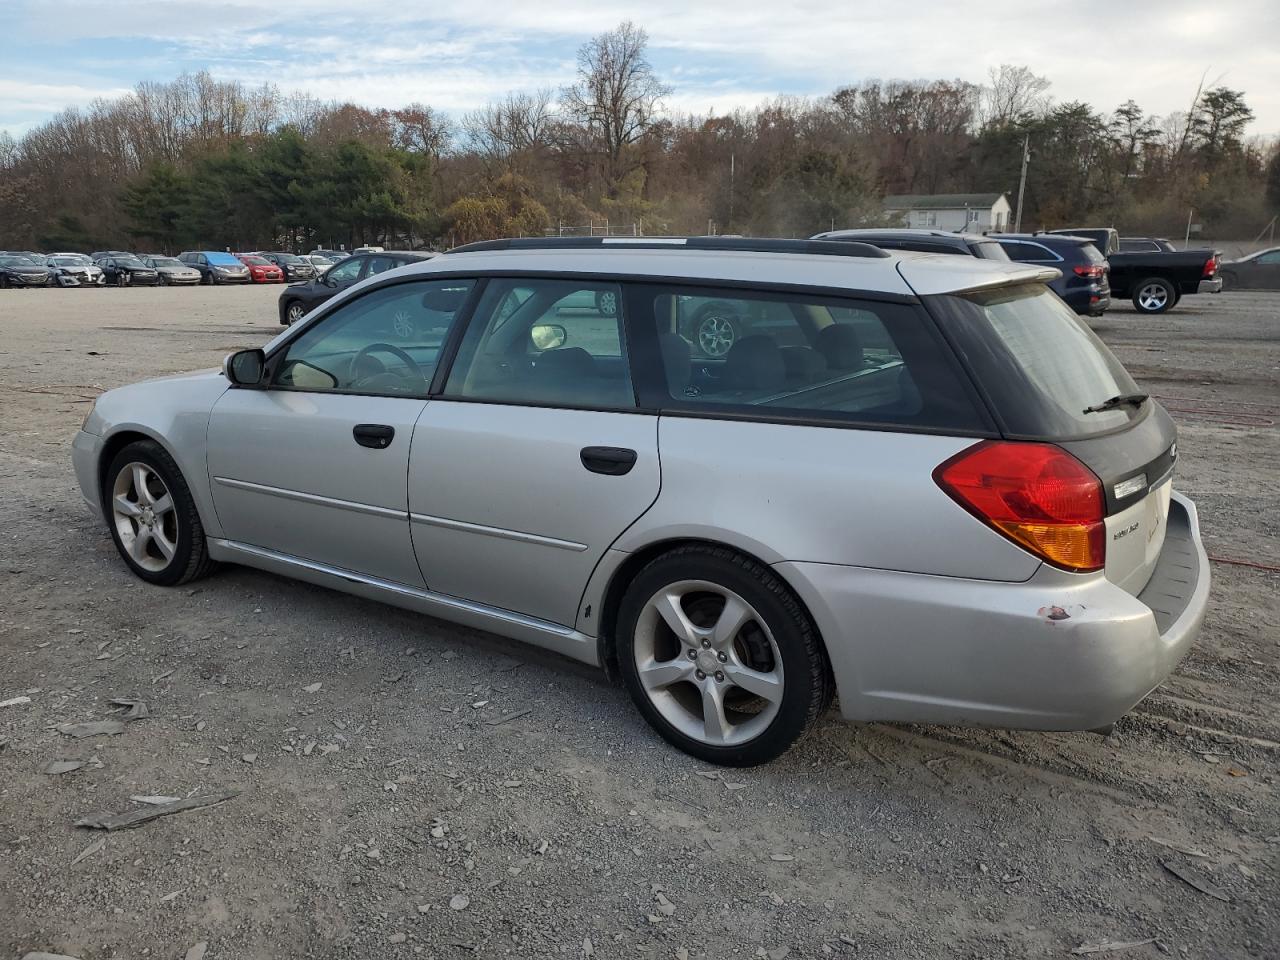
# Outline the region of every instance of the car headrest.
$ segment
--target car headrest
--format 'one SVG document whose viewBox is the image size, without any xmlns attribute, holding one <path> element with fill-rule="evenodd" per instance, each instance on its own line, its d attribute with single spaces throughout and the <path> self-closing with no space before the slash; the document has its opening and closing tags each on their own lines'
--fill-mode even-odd
<svg viewBox="0 0 1280 960">
<path fill-rule="evenodd" d="M 535 368 L 540 376 L 572 378 L 577 377 L 591 377 L 595 375 L 595 362 L 591 354 L 581 347 L 566 347 L 547 351 L 537 357 Z"/>
<path fill-rule="evenodd" d="M 727 354 L 721 377 L 724 388 L 732 390 L 765 390 L 780 389 L 785 385 L 786 371 L 781 354 L 773 338 L 766 335 L 751 335 L 743 338 L 734 343 Z"/>
<path fill-rule="evenodd" d="M 826 371 L 827 365 L 824 356 L 808 346 L 785 346 L 780 349 L 787 378 L 791 381 L 803 381 L 816 379 Z"/>
<path fill-rule="evenodd" d="M 824 357 L 830 369 L 843 371 L 861 369 L 864 364 L 863 348 L 856 329 L 848 324 L 833 323 L 820 331 L 817 342 L 817 349 Z"/>
<path fill-rule="evenodd" d="M 691 345 L 685 338 L 675 333 L 664 333 L 659 336 L 659 343 L 669 392 L 672 397 L 677 398 L 683 396 L 691 381 L 692 374 L 691 363 Z"/>
</svg>

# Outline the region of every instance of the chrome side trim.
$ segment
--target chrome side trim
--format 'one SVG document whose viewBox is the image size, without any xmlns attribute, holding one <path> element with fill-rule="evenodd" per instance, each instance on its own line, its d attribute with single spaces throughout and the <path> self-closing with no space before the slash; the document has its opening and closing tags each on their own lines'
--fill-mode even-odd
<svg viewBox="0 0 1280 960">
<path fill-rule="evenodd" d="M 409 513 L 412 522 L 465 532 L 545 546 L 577 552 L 583 552 L 589 547 L 585 544 L 534 534 L 415 513 Z"/>
<path fill-rule="evenodd" d="M 215 559 L 249 566 L 386 603 L 478 629 L 495 633 L 557 652 L 594 666 L 599 666 L 596 639 L 569 627 L 495 607 L 421 589 L 240 542 L 223 539 L 209 539 L 210 555 Z"/>
<path fill-rule="evenodd" d="M 213 477 L 214 482 L 224 486 L 307 503 L 371 515 L 399 519 L 407 519 L 407 510 L 399 510 L 334 498 L 224 477 Z"/>
</svg>

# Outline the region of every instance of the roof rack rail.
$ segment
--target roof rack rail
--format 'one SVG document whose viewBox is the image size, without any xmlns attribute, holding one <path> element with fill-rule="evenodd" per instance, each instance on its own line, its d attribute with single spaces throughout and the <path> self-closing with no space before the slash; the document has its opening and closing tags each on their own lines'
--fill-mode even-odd
<svg viewBox="0 0 1280 960">
<path fill-rule="evenodd" d="M 453 248 L 445 254 L 488 251 L 609 248 L 670 249 L 674 247 L 687 249 L 732 252 L 786 253 L 867 258 L 886 258 L 891 255 L 871 244 L 857 241 L 697 236 L 693 237 L 576 237 L 516 238 L 474 242 Z"/>
</svg>

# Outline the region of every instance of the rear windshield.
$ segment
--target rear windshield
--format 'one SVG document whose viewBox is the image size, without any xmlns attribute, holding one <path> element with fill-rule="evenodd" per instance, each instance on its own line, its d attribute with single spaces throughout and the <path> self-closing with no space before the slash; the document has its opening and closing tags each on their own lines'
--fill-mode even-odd
<svg viewBox="0 0 1280 960">
<path fill-rule="evenodd" d="M 1123 426 L 1142 413 L 1142 409 L 1128 404 L 1105 412 L 1084 413 L 1085 409 L 1116 396 L 1141 392 L 1129 374 L 1091 329 L 1043 284 L 1026 284 L 989 291 L 928 298 L 929 307 L 940 315 L 940 320 L 967 365 L 990 399 L 1007 435 L 1024 438 L 1064 440 L 1097 434 Z"/>
<path fill-rule="evenodd" d="M 1106 263 L 1106 260 L 1101 253 L 1093 243 L 1085 243 L 1080 246 L 1079 252 L 1087 263 L 1100 265 Z"/>
</svg>

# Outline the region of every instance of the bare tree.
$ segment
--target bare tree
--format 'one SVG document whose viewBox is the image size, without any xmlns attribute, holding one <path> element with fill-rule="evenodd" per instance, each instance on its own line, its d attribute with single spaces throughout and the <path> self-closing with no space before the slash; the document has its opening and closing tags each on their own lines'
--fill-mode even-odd
<svg viewBox="0 0 1280 960">
<path fill-rule="evenodd" d="M 1045 112 L 1050 102 L 1047 92 L 1051 84 L 1048 80 L 1035 74 L 1028 67 L 1003 64 L 998 68 L 991 68 L 988 73 L 989 83 L 983 88 L 980 106 L 980 119 L 984 127 L 1002 126 Z"/>
<path fill-rule="evenodd" d="M 628 20 L 613 30 L 600 34 L 581 47 L 578 53 L 577 82 L 564 91 L 563 102 L 567 114 L 581 124 L 590 141 L 601 152 L 607 193 L 615 195 L 620 181 L 630 171 L 627 150 L 642 137 L 654 121 L 662 100 L 672 91 L 656 75 L 646 57 L 648 34 Z"/>
<path fill-rule="evenodd" d="M 512 93 L 463 117 L 463 127 L 468 145 L 488 161 L 504 167 L 518 166 L 517 160 L 521 154 L 540 152 L 550 147 L 555 140 L 555 121 L 552 90 L 543 89 L 528 93 Z"/>
</svg>

